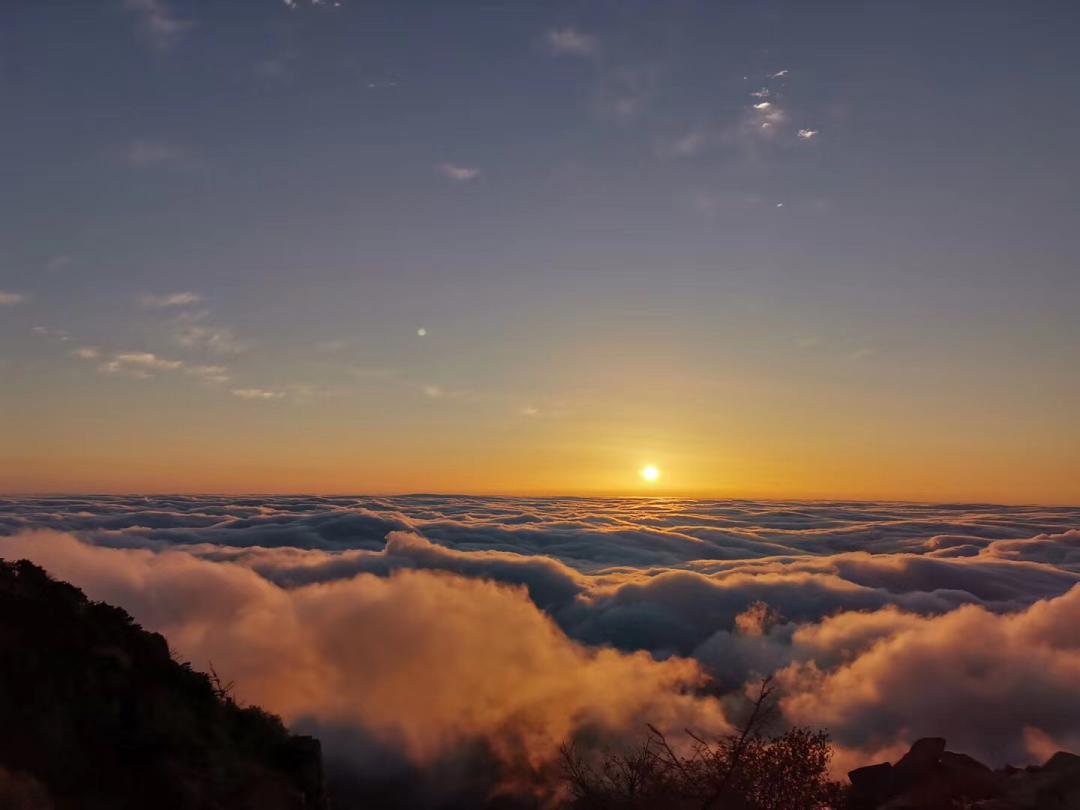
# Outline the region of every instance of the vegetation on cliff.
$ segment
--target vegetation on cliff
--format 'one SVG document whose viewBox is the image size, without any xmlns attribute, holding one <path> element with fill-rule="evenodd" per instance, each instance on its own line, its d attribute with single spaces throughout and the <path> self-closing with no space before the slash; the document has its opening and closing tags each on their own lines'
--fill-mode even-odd
<svg viewBox="0 0 1080 810">
<path fill-rule="evenodd" d="M 78 588 L 52 579 L 40 568 L 26 561 L 0 563 L 0 805 L 28 810 L 104 809 L 213 810 L 308 810 L 325 806 L 319 741 L 290 734 L 279 719 L 257 708 L 239 706 L 217 680 L 174 660 L 163 636 L 142 630 L 122 608 L 88 600 Z"/>
</svg>

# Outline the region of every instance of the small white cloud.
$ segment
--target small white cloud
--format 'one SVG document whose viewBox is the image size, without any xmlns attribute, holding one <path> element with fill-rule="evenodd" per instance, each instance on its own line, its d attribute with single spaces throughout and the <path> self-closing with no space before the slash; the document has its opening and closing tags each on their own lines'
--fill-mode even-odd
<svg viewBox="0 0 1080 810">
<path fill-rule="evenodd" d="M 783 202 L 779 202 L 775 204 L 777 208 L 781 208 L 784 207 L 784 203 Z"/>
<path fill-rule="evenodd" d="M 749 127 L 760 135 L 769 138 L 786 120 L 786 112 L 772 101 L 761 101 L 751 105 L 752 108 L 744 120 L 744 125 Z"/>
<path fill-rule="evenodd" d="M 13 306 L 24 302 L 27 300 L 27 296 L 21 293 L 9 292 L 0 290 L 0 306 Z"/>
<path fill-rule="evenodd" d="M 418 328 L 416 333 L 419 337 L 423 337 L 427 335 L 427 329 L 423 327 L 419 327 L 421 328 Z"/>
<path fill-rule="evenodd" d="M 797 134 L 800 139 L 807 140 L 813 139 L 815 137 L 820 133 L 816 130 L 808 129 L 800 129 Z"/>
<path fill-rule="evenodd" d="M 585 34 L 572 27 L 565 27 L 549 31 L 546 36 L 547 43 L 552 51 L 557 54 L 567 54 L 581 56 L 589 56 L 595 53 L 597 49 L 597 43 L 594 37 Z"/>
<path fill-rule="evenodd" d="M 173 292 L 175 293 L 162 294 L 158 295 L 152 294 L 144 294 L 139 297 L 139 302 L 142 306 L 150 308 L 165 308 L 191 305 L 202 301 L 202 297 L 196 293 L 190 292 Z"/>
<path fill-rule="evenodd" d="M 521 409 L 520 414 L 526 417 L 536 417 L 540 415 L 540 410 L 533 406 L 526 406 Z"/>
<path fill-rule="evenodd" d="M 762 88 L 756 91 L 750 93 L 751 96 L 761 99 L 766 99 L 771 96 L 771 91 L 767 88 Z"/>
<path fill-rule="evenodd" d="M 125 0 L 125 7 L 137 16 L 139 32 L 152 46 L 161 50 L 165 50 L 172 46 L 181 36 L 195 25 L 192 21 L 178 18 L 164 0 Z"/>
<path fill-rule="evenodd" d="M 83 360 L 95 360 L 100 357 L 100 353 L 98 349 L 94 347 L 85 346 L 83 347 L 79 347 L 72 351 L 72 356 Z"/>
<path fill-rule="evenodd" d="M 242 399 L 251 400 L 272 400 L 284 398 L 283 392 L 257 388 L 236 388 L 231 390 L 232 395 Z"/>
<path fill-rule="evenodd" d="M 445 395 L 445 391 L 440 387 L 436 385 L 424 385 L 421 390 L 426 397 L 431 398 L 440 398 Z"/>
<path fill-rule="evenodd" d="M 783 69 L 771 74 L 770 74 L 769 78 L 783 78 L 789 74 L 789 70 Z"/>
<path fill-rule="evenodd" d="M 183 361 L 166 359 L 149 352 L 125 352 L 114 354 L 110 360 L 104 363 L 99 367 L 102 372 L 110 374 L 126 374 L 140 379 L 151 376 L 153 372 L 162 371 L 176 371 L 184 366 Z"/>
<path fill-rule="evenodd" d="M 456 182 L 465 182 L 470 181 L 479 176 L 480 172 L 479 168 L 466 167 L 446 162 L 437 165 L 437 171 L 444 176 Z"/>
</svg>

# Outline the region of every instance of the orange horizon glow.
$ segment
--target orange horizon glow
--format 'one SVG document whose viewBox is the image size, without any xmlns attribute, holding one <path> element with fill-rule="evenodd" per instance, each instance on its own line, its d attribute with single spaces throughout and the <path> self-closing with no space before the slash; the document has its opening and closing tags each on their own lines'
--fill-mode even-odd
<svg viewBox="0 0 1080 810">
<path fill-rule="evenodd" d="M 1007 406 L 1010 419 L 1026 425 L 1025 431 L 1002 431 L 998 425 L 1005 405 L 980 410 L 966 397 L 917 411 L 871 386 L 852 391 L 842 408 L 832 403 L 830 389 L 782 385 L 750 374 L 721 393 L 714 384 L 668 364 L 663 374 L 687 380 L 678 389 L 641 394 L 608 363 L 589 363 L 563 378 L 594 381 L 560 404 L 522 416 L 499 399 L 417 396 L 411 390 L 382 390 L 365 380 L 339 395 L 301 402 L 253 402 L 221 397 L 216 392 L 180 387 L 171 379 L 116 380 L 84 368 L 78 397 L 66 396 L 61 382 L 15 380 L 10 392 L 23 395 L 23 404 L 6 412 L 5 441 L 0 447 L 0 493 L 285 493 L 364 494 L 440 493 L 507 496 L 629 496 L 908 501 L 1067 505 L 1080 503 L 1080 425 L 1062 433 L 1064 418 L 1036 420 L 1028 411 L 1046 405 L 1021 399 Z M 936 418 L 945 407 L 966 414 L 963 423 Z M 662 473 L 657 481 L 645 481 L 639 472 L 649 463 Z"/>
</svg>

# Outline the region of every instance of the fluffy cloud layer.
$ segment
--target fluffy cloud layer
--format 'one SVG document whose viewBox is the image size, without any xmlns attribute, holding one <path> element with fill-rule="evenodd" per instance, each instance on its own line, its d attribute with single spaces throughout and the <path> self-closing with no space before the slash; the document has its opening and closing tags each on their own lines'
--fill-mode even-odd
<svg viewBox="0 0 1080 810">
<path fill-rule="evenodd" d="M 90 597 L 124 605 L 142 623 L 165 634 L 179 655 L 214 669 L 238 684 L 239 697 L 274 710 L 297 728 L 315 730 L 326 739 L 331 755 L 360 771 L 374 770 L 373 751 L 401 759 L 394 766 L 431 766 L 482 753 L 495 762 L 496 784 L 536 778 L 553 760 L 561 743 L 582 735 L 610 740 L 637 733 L 643 717 L 675 730 L 691 724 L 719 732 L 727 727 L 718 701 L 692 693 L 704 680 L 699 665 L 687 659 L 657 661 L 647 654 L 590 648 L 570 640 L 519 588 L 435 571 L 401 569 L 386 577 L 362 573 L 332 582 L 284 589 L 238 563 L 212 561 L 181 550 L 112 549 L 86 544 L 68 535 L 45 531 L 0 538 L 0 557 L 33 559 L 56 576 L 79 584 Z"/>
<path fill-rule="evenodd" d="M 839 742 L 856 746 L 883 745 L 917 736 L 946 736 L 958 750 L 971 751 L 993 762 L 1026 761 L 1045 756 L 1048 748 L 1080 750 L 1080 702 L 1075 685 L 1080 682 L 1080 587 L 1075 587 L 1062 597 L 1040 602 L 1017 614 L 999 615 L 971 605 L 940 616 L 923 617 L 887 610 L 868 615 L 844 614 L 796 631 L 793 641 L 796 654 L 810 659 L 805 663 L 795 663 L 782 671 L 781 680 L 789 686 L 784 712 L 794 722 L 828 726 Z"/>
<path fill-rule="evenodd" d="M 241 695 L 324 737 L 331 754 L 357 768 L 397 773 L 420 785 L 424 775 L 471 772 L 461 762 L 485 763 L 480 781 L 537 779 L 562 740 L 629 740 L 645 721 L 712 731 L 725 726 L 723 710 L 700 686 L 736 695 L 762 674 L 776 673 L 784 687 L 783 710 L 790 722 L 830 728 L 840 747 L 839 768 L 896 751 L 914 738 L 936 733 L 989 762 L 1036 760 L 1054 746 L 1080 748 L 1080 702 L 1074 687 L 1080 671 L 1080 510 L 883 504 L 779 504 L 679 501 L 501 500 L 427 497 L 382 499 L 306 498 L 172 498 L 0 499 L 0 557 L 28 557 L 100 598 L 126 606 L 142 623 L 164 632 L 183 655 L 237 682 Z"/>
</svg>

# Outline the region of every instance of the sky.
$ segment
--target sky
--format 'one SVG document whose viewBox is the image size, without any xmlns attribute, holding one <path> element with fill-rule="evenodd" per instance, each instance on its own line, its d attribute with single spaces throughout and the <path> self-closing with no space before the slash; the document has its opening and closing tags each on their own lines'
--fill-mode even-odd
<svg viewBox="0 0 1080 810">
<path fill-rule="evenodd" d="M 11 2 L 0 13 L 0 492 L 231 492 L 601 494 L 1080 503 L 1080 232 L 1076 28 L 1080 13 L 1072 3 L 549 2 L 527 4 L 133 0 Z M 661 471 L 653 483 L 638 474 L 648 464 Z"/>
</svg>

